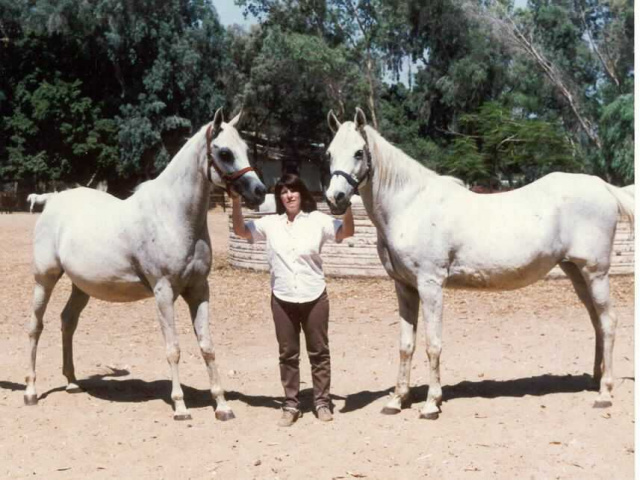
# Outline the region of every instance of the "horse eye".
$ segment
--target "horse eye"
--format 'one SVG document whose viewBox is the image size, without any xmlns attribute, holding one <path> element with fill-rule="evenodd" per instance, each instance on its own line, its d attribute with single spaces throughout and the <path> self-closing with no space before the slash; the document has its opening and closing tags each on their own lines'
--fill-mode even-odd
<svg viewBox="0 0 640 480">
<path fill-rule="evenodd" d="M 234 157 L 232 152 L 228 149 L 224 148 L 219 151 L 219 156 L 221 160 L 222 161 L 228 163 L 233 162 Z"/>
<path fill-rule="evenodd" d="M 355 154 L 355 158 L 358 159 L 362 159 L 363 157 L 363 150 L 358 150 Z"/>
</svg>

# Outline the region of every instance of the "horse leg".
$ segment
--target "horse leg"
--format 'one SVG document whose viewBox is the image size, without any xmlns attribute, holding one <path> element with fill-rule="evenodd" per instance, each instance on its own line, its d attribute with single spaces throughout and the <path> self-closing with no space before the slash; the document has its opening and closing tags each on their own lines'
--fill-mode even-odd
<svg viewBox="0 0 640 480">
<path fill-rule="evenodd" d="M 63 374 L 67 379 L 67 383 L 66 391 L 70 393 L 76 393 L 81 391 L 76 379 L 73 358 L 73 336 L 77 327 L 79 317 L 82 311 L 86 306 L 89 300 L 89 295 L 80 290 L 75 284 L 72 287 L 72 291 L 68 301 L 61 315 L 61 320 L 63 348 Z"/>
<path fill-rule="evenodd" d="M 603 335 L 599 317 L 590 294 L 587 284 L 579 269 L 575 264 L 568 262 L 561 262 L 559 265 L 571 281 L 578 296 L 587 309 L 593 326 L 595 331 L 595 351 L 593 373 L 594 381 L 599 385 L 602 376 L 603 344 Z"/>
<path fill-rule="evenodd" d="M 215 415 L 218 420 L 226 421 L 236 417 L 226 402 L 217 367 L 215 360 L 215 352 L 210 332 L 209 319 L 209 285 L 205 278 L 202 282 L 183 293 L 183 298 L 188 304 L 195 332 L 200 348 L 201 352 L 209 373 L 211 394 L 216 405 L 215 411 Z"/>
<path fill-rule="evenodd" d="M 599 408 L 604 408 L 612 405 L 613 371 L 612 365 L 613 359 L 613 349 L 615 338 L 615 331 L 617 319 L 613 311 L 610 293 L 609 277 L 607 272 L 591 272 L 586 267 L 581 271 L 585 280 L 599 321 L 595 331 L 601 331 L 602 341 L 602 374 L 600 379 L 599 394 L 595 402 L 594 407 Z M 596 363 L 600 360 L 596 356 Z M 596 355 L 599 352 L 596 346 Z"/>
<path fill-rule="evenodd" d="M 419 296 L 417 291 L 413 287 L 405 285 L 396 281 L 395 284 L 399 306 L 400 324 L 400 360 L 397 381 L 394 394 L 382 410 L 382 414 L 396 414 L 400 412 L 403 404 L 408 400 L 410 391 L 410 374 L 412 357 L 415 350 L 416 340 L 417 319 L 419 308 Z"/>
<path fill-rule="evenodd" d="M 427 399 L 425 404 L 420 413 L 420 418 L 425 419 L 437 419 L 439 415 L 440 411 L 439 407 L 442 401 L 442 389 L 440 379 L 440 356 L 442 348 L 442 324 L 443 302 L 443 282 L 434 279 L 430 279 L 419 283 L 419 292 L 423 307 L 423 314 L 426 331 L 426 341 L 427 353 L 429 361 L 430 379 Z"/>
<path fill-rule="evenodd" d="M 190 420 L 191 416 L 184 402 L 184 395 L 180 384 L 178 366 L 180 358 L 180 350 L 175 326 L 174 311 L 174 298 L 173 289 L 168 280 L 161 280 L 155 285 L 154 292 L 158 313 L 158 318 L 162 331 L 165 342 L 166 356 L 171 370 L 172 380 L 172 388 L 171 397 L 174 404 L 174 420 Z"/>
<path fill-rule="evenodd" d="M 34 288 L 33 301 L 33 310 L 29 326 L 30 356 L 29 369 L 25 379 L 26 387 L 24 398 L 25 405 L 36 405 L 38 401 L 35 385 L 36 377 L 36 363 L 38 343 L 43 329 L 43 319 L 49 299 L 57 281 L 61 277 L 58 273 L 47 275 L 40 275 L 36 276 L 36 284 Z"/>
</svg>

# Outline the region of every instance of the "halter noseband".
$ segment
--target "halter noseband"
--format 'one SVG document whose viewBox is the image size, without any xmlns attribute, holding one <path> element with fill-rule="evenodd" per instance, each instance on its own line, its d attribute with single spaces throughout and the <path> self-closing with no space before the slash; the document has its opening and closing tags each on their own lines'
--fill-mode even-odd
<svg viewBox="0 0 640 480">
<path fill-rule="evenodd" d="M 352 187 L 355 191 L 356 194 L 358 194 L 358 188 L 363 182 L 369 178 L 372 169 L 371 160 L 371 156 L 369 148 L 366 134 L 363 128 L 358 131 L 363 137 L 365 141 L 364 152 L 366 156 L 367 164 L 367 170 L 360 180 L 356 175 L 352 175 L 340 170 L 333 171 L 331 176 L 340 176 L 346 179 L 346 180 Z"/>
<path fill-rule="evenodd" d="M 213 123 L 210 123 L 206 132 L 206 153 L 208 162 L 207 175 L 210 182 L 212 182 L 211 173 L 211 165 L 214 169 L 224 183 L 225 181 L 227 193 L 229 194 L 230 188 L 236 181 L 246 173 L 250 171 L 254 171 L 253 167 L 249 166 L 231 173 L 224 173 L 216 163 L 211 149 L 211 143 L 213 135 Z"/>
</svg>

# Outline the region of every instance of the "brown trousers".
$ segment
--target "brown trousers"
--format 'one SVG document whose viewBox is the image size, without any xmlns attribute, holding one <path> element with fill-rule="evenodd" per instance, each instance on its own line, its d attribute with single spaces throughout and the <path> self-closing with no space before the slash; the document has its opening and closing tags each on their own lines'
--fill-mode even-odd
<svg viewBox="0 0 640 480">
<path fill-rule="evenodd" d="M 307 350 L 311 367 L 314 395 L 314 402 L 316 409 L 322 406 L 330 406 L 330 357 L 328 337 L 329 302 L 326 290 L 319 298 L 311 302 L 303 303 L 291 303 L 280 300 L 272 294 L 271 299 L 271 305 L 279 348 L 279 360 L 281 380 L 285 394 L 284 408 L 299 409 L 299 396 L 300 376 L 299 367 L 300 345 L 300 330 L 304 332 Z"/>
</svg>

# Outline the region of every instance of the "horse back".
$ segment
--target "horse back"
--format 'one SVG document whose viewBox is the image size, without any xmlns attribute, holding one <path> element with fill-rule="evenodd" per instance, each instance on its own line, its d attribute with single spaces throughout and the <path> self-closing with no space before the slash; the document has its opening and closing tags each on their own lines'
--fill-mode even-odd
<svg viewBox="0 0 640 480">
<path fill-rule="evenodd" d="M 436 272 L 449 278 L 450 287 L 495 289 L 518 288 L 532 283 L 541 278 L 561 260 L 575 260 L 605 264 L 609 258 L 618 215 L 617 200 L 608 192 L 607 185 L 597 177 L 556 173 L 515 191 L 489 195 L 476 194 L 463 189 L 432 189 L 431 194 L 418 195 L 393 216 L 384 235 L 390 265 L 405 278 L 416 278 Z"/>
</svg>

